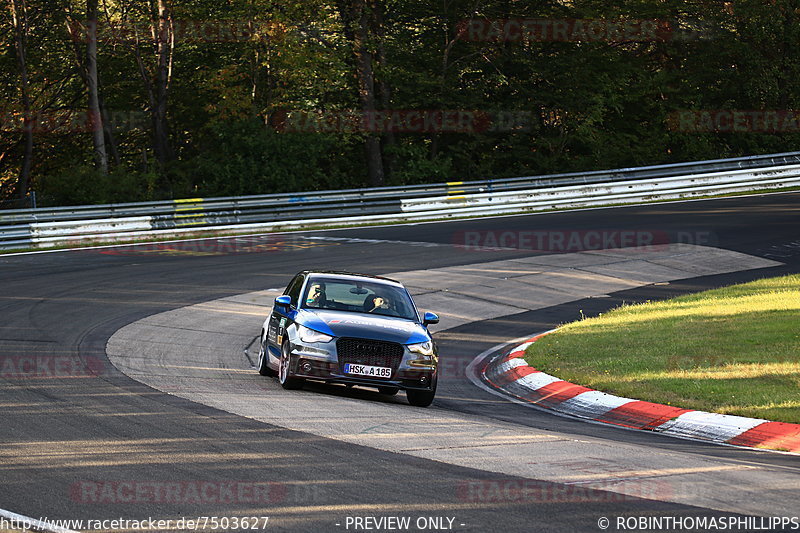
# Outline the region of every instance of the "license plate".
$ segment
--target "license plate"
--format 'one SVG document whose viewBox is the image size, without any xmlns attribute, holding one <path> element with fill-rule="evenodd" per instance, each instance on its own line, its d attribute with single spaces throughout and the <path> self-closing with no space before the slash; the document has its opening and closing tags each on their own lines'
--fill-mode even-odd
<svg viewBox="0 0 800 533">
<path fill-rule="evenodd" d="M 355 364 L 344 364 L 344 373 L 370 377 L 391 378 L 392 373 L 391 368 L 361 365 Z"/>
</svg>

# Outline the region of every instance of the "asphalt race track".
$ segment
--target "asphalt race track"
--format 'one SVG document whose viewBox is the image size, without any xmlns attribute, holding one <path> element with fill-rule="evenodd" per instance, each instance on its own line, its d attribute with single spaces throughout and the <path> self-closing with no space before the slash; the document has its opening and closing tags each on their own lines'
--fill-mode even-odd
<svg viewBox="0 0 800 533">
<path fill-rule="evenodd" d="M 800 499 L 800 460 L 797 456 L 717 446 L 600 426 L 548 414 L 496 398 L 463 379 L 443 380 L 432 408 L 423 411 L 404 404 L 403 394 L 389 400 L 367 390 L 318 387 L 285 396 L 267 379 L 260 389 L 277 410 L 289 412 L 308 402 L 347 401 L 348 412 L 330 412 L 332 418 L 385 409 L 397 415 L 399 427 L 426 417 L 481 422 L 541 438 L 539 456 L 528 440 L 517 455 L 525 477 L 353 443 L 244 417 L 151 388 L 128 377 L 108 362 L 106 346 L 116 331 L 143 319 L 188 306 L 284 286 L 295 272 L 309 267 L 380 274 L 427 270 L 580 251 L 569 246 L 570 238 L 585 245 L 588 232 L 600 231 L 610 239 L 622 232 L 647 239 L 721 248 L 777 262 L 777 266 L 634 287 L 595 297 L 511 313 L 453 327 L 437 334 L 441 355 L 463 363 L 498 344 L 627 302 L 656 299 L 752 279 L 800 271 L 800 194 L 795 193 L 632 207 L 410 225 L 0 257 L 2 321 L 0 325 L 0 369 L 1 508 L 30 517 L 54 519 L 172 519 L 206 517 L 271 517 L 263 531 L 377 531 L 355 517 L 411 517 L 411 530 L 498 531 L 600 531 L 598 520 L 607 516 L 614 532 L 618 517 L 713 517 L 738 512 L 775 516 L 790 514 Z M 694 490 L 690 484 L 674 481 L 691 465 L 703 463 L 707 472 L 732 471 L 741 479 L 772 479 L 771 487 L 736 498 L 736 486 L 698 495 L 693 504 L 674 502 Z M 640 486 L 639 497 L 585 487 L 579 482 L 594 479 L 625 481 Z M 650 471 L 625 465 L 627 460 L 652 453 L 661 459 Z M 582 455 L 548 460 L 568 443 L 582 443 Z M 257 334 L 263 317 L 253 315 L 251 337 Z M 545 251 L 529 249 L 542 234 Z M 241 372 L 243 382 L 255 379 L 252 372 Z"/>
</svg>

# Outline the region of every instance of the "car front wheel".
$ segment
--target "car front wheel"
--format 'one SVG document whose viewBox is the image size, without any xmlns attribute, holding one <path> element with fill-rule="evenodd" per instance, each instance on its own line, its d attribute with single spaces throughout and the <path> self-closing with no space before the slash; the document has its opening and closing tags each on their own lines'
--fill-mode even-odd
<svg viewBox="0 0 800 533">
<path fill-rule="evenodd" d="M 282 345 L 279 366 L 278 380 L 283 388 L 289 390 L 293 390 L 301 388 L 303 386 L 304 380 L 297 378 L 291 376 L 291 353 L 289 347 L 289 342 L 285 341 Z"/>
<path fill-rule="evenodd" d="M 407 398 L 410 405 L 418 407 L 426 407 L 430 406 L 434 399 L 436 391 L 437 382 L 435 380 L 432 389 L 428 391 L 422 390 L 416 390 L 410 389 L 406 391 Z"/>
</svg>

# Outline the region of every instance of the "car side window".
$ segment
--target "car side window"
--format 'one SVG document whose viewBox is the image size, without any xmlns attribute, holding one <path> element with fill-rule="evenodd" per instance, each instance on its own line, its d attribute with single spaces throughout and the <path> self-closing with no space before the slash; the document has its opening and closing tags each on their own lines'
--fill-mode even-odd
<svg viewBox="0 0 800 533">
<path fill-rule="evenodd" d="M 285 293 L 287 295 L 291 298 L 293 306 L 297 307 L 298 305 L 301 290 L 303 285 L 304 279 L 304 275 L 297 275 L 288 287 Z"/>
</svg>

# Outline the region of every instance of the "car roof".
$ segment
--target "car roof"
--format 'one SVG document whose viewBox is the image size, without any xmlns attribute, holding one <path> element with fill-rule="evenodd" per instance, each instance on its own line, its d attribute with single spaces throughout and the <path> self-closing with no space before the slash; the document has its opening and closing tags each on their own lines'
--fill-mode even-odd
<svg viewBox="0 0 800 533">
<path fill-rule="evenodd" d="M 351 280 L 363 279 L 375 282 L 375 281 L 387 284 L 394 284 L 402 287 L 402 283 L 392 279 L 384 277 L 365 274 L 356 273 L 345 271 L 304 271 L 303 273 L 310 277 L 316 277 L 337 278 Z"/>
</svg>

